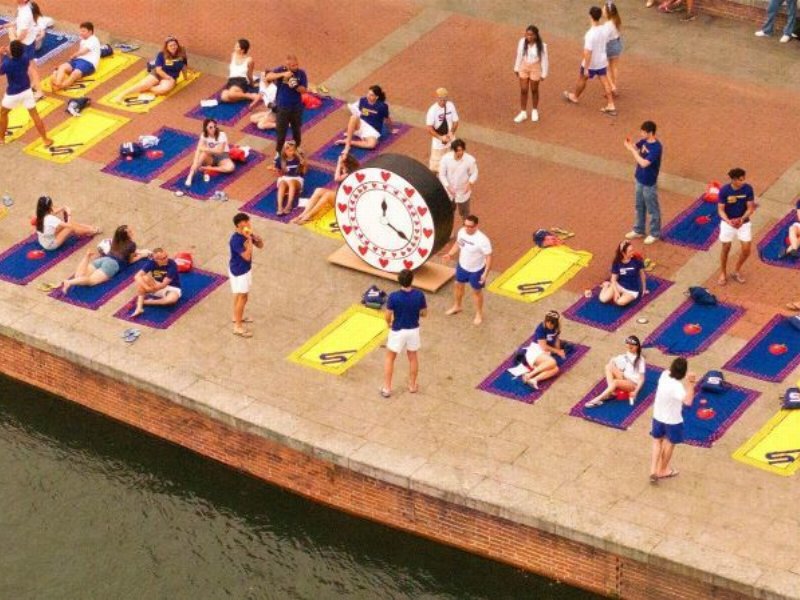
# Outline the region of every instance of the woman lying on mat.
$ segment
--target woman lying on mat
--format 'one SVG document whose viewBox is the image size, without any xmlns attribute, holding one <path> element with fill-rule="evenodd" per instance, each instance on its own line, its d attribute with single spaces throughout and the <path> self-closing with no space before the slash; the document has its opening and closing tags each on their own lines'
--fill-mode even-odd
<svg viewBox="0 0 800 600">
<path fill-rule="evenodd" d="M 230 173 L 234 171 L 235 166 L 229 155 L 230 150 L 226 134 L 218 129 L 216 120 L 207 118 L 203 122 L 202 131 L 185 184 L 186 187 L 191 187 L 194 175 L 198 169 L 203 172 L 205 181 L 209 181 L 211 173 Z"/>
<path fill-rule="evenodd" d="M 38 241 L 43 249 L 49 251 L 55 250 L 62 246 L 70 237 L 94 236 L 100 233 L 100 229 L 86 225 L 80 224 L 70 220 L 71 212 L 68 207 L 54 208 L 52 199 L 48 196 L 40 196 L 37 202 L 35 224 Z"/>
<path fill-rule="evenodd" d="M 168 36 L 165 41 L 162 49 L 155 58 L 152 64 L 152 68 L 146 76 L 140 82 L 124 91 L 113 100 L 119 105 L 131 100 L 126 97 L 145 92 L 158 96 L 167 94 L 175 88 L 178 79 L 182 74 L 185 78 L 189 75 L 188 60 L 185 50 L 174 36 Z"/>
<path fill-rule="evenodd" d="M 612 264 L 610 280 L 602 283 L 598 298 L 603 303 L 612 302 L 620 307 L 628 305 L 639 297 L 640 293 L 647 294 L 646 283 L 646 274 L 643 260 L 636 252 L 631 242 L 626 240 L 619 244 Z"/>
<path fill-rule="evenodd" d="M 790 225 L 787 236 L 788 236 L 788 245 L 780 253 L 779 257 L 784 258 L 788 257 L 797 258 L 800 247 L 800 196 L 796 201 L 796 220 Z"/>
<path fill-rule="evenodd" d="M 334 205 L 336 193 L 336 189 L 329 189 L 322 187 L 318 187 L 314 191 L 302 213 L 296 217 L 292 218 L 290 222 L 300 225 L 304 224 L 314 219 Z M 341 154 L 338 159 L 336 169 L 334 175 L 334 182 L 339 183 L 345 179 L 350 173 L 359 168 L 359 163 L 351 154 Z"/>
<path fill-rule="evenodd" d="M 89 250 L 81 260 L 73 276 L 63 281 L 62 286 L 62 292 L 66 295 L 72 286 L 85 286 L 92 287 L 108 281 L 121 271 L 125 266 L 149 255 L 149 251 L 138 251 L 137 246 L 133 238 L 134 232 L 128 225 L 121 225 L 115 231 L 109 247 L 105 250 L 101 249 L 102 241 L 96 250 Z"/>
<path fill-rule="evenodd" d="M 377 85 L 369 86 L 366 96 L 349 105 L 351 116 L 348 122 L 345 138 L 337 140 L 336 144 L 345 146 L 346 153 L 351 146 L 361 148 L 372 149 L 376 147 L 383 131 L 384 121 L 388 124 L 392 133 L 396 133 L 389 115 L 389 107 L 386 101 L 386 96 L 381 87 Z M 359 139 L 354 140 L 353 136 Z"/>
<path fill-rule="evenodd" d="M 522 376 L 522 381 L 537 390 L 541 381 L 554 377 L 567 356 L 560 339 L 560 314 L 556 311 L 549 311 L 546 315 L 543 322 L 536 327 L 533 340 L 525 349 L 524 364 L 531 370 Z"/>
<path fill-rule="evenodd" d="M 293 140 L 285 142 L 279 158 L 279 176 L 277 182 L 277 215 L 285 215 L 291 212 L 295 198 L 299 196 L 302 190 L 307 166 L 304 155 Z"/>
<path fill-rule="evenodd" d="M 585 408 L 591 408 L 600 406 L 606 401 L 618 394 L 624 396 L 627 392 L 627 398 L 632 407 L 635 402 L 636 398 L 644 383 L 646 366 L 645 361 L 642 355 L 641 342 L 637 336 L 632 335 L 625 339 L 626 352 L 611 359 L 605 367 L 606 387 L 602 392 L 585 404 Z"/>
<path fill-rule="evenodd" d="M 259 83 L 259 92 L 256 98 L 251 102 L 250 109 L 254 108 L 262 100 L 264 105 L 264 110 L 255 113 L 250 116 L 250 122 L 256 125 L 259 130 L 274 129 L 276 125 L 275 103 L 277 92 L 277 85 L 273 82 L 266 82 L 266 72 L 264 72 Z"/>
<path fill-rule="evenodd" d="M 247 55 L 251 46 L 247 39 L 239 39 L 236 43 L 231 57 L 231 61 L 229 67 L 229 77 L 224 89 L 221 93 L 220 98 L 221 102 L 237 102 L 245 100 L 256 101 L 260 94 L 250 91 L 253 84 L 253 79 L 254 63 L 253 58 Z"/>
</svg>

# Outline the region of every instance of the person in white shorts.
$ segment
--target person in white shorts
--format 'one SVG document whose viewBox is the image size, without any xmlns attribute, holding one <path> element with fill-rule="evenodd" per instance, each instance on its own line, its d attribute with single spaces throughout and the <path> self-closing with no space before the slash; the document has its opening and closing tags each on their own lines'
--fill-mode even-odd
<svg viewBox="0 0 800 600">
<path fill-rule="evenodd" d="M 448 98 L 448 90 L 442 87 L 436 90 L 436 101 L 428 110 L 426 117 L 426 129 L 431 137 L 431 149 L 429 163 L 429 169 L 436 174 L 439 172 L 440 159 L 450 150 L 450 144 L 455 138 L 455 134 L 459 124 L 459 117 L 454 104 Z"/>
<path fill-rule="evenodd" d="M 177 303 L 182 295 L 180 280 L 177 264 L 163 248 L 157 248 L 152 251 L 152 256 L 135 275 L 134 280 L 137 287 L 137 294 L 136 307 L 129 317 L 134 318 L 144 313 L 144 306 L 168 306 Z"/>
<path fill-rule="evenodd" d="M 741 249 L 731 278 L 740 283 L 745 283 L 745 279 L 741 273 L 741 268 L 751 253 L 752 233 L 751 216 L 755 210 L 755 201 L 753 187 L 745 181 L 746 172 L 740 168 L 734 168 L 729 171 L 730 183 L 723 186 L 720 190 L 718 200 L 718 213 L 721 218 L 719 239 L 722 244 L 720 259 L 721 273 L 717 281 L 718 285 L 725 285 L 728 280 L 728 260 L 733 240 L 738 239 L 741 244 Z"/>
<path fill-rule="evenodd" d="M 625 339 L 626 352 L 611 359 L 606 365 L 605 370 L 606 386 L 597 396 L 586 403 L 584 408 L 591 408 L 600 406 L 607 400 L 611 399 L 617 391 L 627 392 L 629 404 L 633 406 L 645 380 L 646 364 L 642 354 L 641 342 L 637 336 L 632 335 Z"/>
<path fill-rule="evenodd" d="M 229 267 L 229 279 L 233 296 L 233 334 L 245 338 L 250 338 L 253 334 L 244 327 L 244 323 L 252 321 L 243 315 L 252 283 L 252 259 L 253 247 L 263 248 L 263 239 L 254 233 L 251 228 L 249 216 L 244 213 L 237 213 L 232 220 L 236 229 L 229 241 L 230 254 Z"/>
<path fill-rule="evenodd" d="M 48 136 L 43 122 L 36 108 L 36 100 L 32 89 L 30 75 L 30 60 L 25 55 L 25 48 L 21 41 L 15 40 L 10 43 L 9 49 L 4 48 L 0 49 L 1 60 L 0 65 L 0 75 L 5 75 L 7 79 L 7 88 L 0 105 L 0 145 L 4 144 L 8 125 L 9 112 L 15 108 L 22 107 L 27 110 L 39 133 L 45 146 L 49 147 L 54 143 Z"/>
</svg>

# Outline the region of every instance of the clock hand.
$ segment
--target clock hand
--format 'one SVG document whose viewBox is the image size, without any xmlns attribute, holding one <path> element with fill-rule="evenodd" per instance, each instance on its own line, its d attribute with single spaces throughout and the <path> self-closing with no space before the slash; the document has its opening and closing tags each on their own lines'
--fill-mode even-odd
<svg viewBox="0 0 800 600">
<path fill-rule="evenodd" d="M 388 227 L 389 227 L 402 239 L 406 241 L 409 241 L 407 235 L 403 232 L 394 227 L 391 223 L 387 223 Z"/>
<path fill-rule="evenodd" d="M 388 206 L 385 197 L 382 202 L 381 207 L 383 215 L 381 216 L 386 217 L 387 210 Z"/>
</svg>

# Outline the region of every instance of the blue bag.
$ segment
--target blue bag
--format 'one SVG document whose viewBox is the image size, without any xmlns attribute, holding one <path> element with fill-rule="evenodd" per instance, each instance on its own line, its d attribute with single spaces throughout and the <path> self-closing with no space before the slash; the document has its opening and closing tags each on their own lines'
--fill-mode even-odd
<svg viewBox="0 0 800 600">
<path fill-rule="evenodd" d="M 718 303 L 716 296 L 707 289 L 699 286 L 692 286 L 694 287 L 689 287 L 688 292 L 689 297 L 697 304 L 704 305 L 717 305 Z"/>
<path fill-rule="evenodd" d="M 799 331 L 800 331 L 800 315 L 794 315 L 790 317 L 788 317 L 789 324 L 794 328 Z"/>
<path fill-rule="evenodd" d="M 372 285 L 366 290 L 362 296 L 361 303 L 369 308 L 380 309 L 384 306 L 387 301 L 387 293 L 376 286 Z"/>
<path fill-rule="evenodd" d="M 112 56 L 114 51 L 112 46 L 108 44 L 103 44 L 100 48 L 100 57 L 103 58 L 107 57 Z"/>
<path fill-rule="evenodd" d="M 140 156 L 144 153 L 144 148 L 141 144 L 134 142 L 125 142 L 120 145 L 119 153 L 121 157 L 130 157 L 134 158 Z"/>
<path fill-rule="evenodd" d="M 701 390 L 712 393 L 722 393 L 730 387 L 729 383 L 725 381 L 723 373 L 717 370 L 709 370 L 703 377 L 701 381 Z"/>
<path fill-rule="evenodd" d="M 786 391 L 782 399 L 782 407 L 785 409 L 800 409 L 800 388 L 796 387 L 789 387 Z"/>
</svg>

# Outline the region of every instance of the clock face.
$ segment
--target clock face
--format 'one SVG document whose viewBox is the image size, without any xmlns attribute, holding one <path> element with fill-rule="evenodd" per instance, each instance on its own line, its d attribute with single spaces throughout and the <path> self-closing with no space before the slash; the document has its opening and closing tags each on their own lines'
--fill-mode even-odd
<svg viewBox="0 0 800 600">
<path fill-rule="evenodd" d="M 341 182 L 336 195 L 336 215 L 340 230 L 350 248 L 367 263 L 380 270 L 396 273 L 404 269 L 414 269 L 422 265 L 434 251 L 435 227 L 433 216 L 425 200 L 416 187 L 403 177 L 389 170 L 372 167 L 366 167 L 353 172 Z"/>
</svg>

